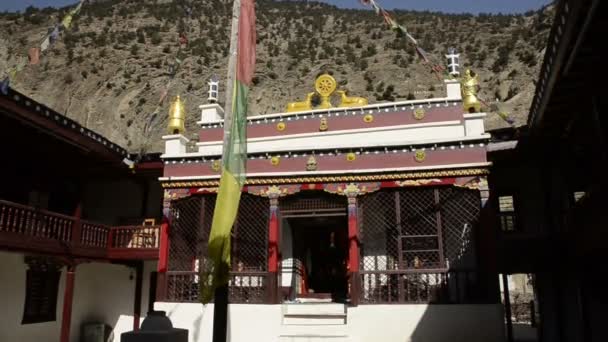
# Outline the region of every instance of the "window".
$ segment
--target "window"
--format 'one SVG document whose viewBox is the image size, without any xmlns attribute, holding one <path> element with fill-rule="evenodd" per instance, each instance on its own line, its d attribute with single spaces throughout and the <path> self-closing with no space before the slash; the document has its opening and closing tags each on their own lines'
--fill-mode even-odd
<svg viewBox="0 0 608 342">
<path fill-rule="evenodd" d="M 61 273 L 59 268 L 54 265 L 40 264 L 30 264 L 30 268 L 26 271 L 26 290 L 25 303 L 22 324 L 26 324 L 56 321 L 56 310 L 58 287 Z"/>
<path fill-rule="evenodd" d="M 514 200 L 513 196 L 498 196 L 498 205 L 500 220 L 500 224 L 502 232 L 511 232 L 516 230 L 515 213 L 515 209 Z"/>
<path fill-rule="evenodd" d="M 576 203 L 583 198 L 586 194 L 586 192 L 582 191 L 576 191 L 578 192 L 574 192 L 573 195 L 574 203 Z"/>
</svg>

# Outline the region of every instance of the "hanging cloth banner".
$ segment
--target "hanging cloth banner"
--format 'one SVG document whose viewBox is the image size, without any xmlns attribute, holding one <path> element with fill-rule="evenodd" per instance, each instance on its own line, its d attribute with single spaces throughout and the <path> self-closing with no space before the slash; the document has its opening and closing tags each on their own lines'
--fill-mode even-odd
<svg viewBox="0 0 608 342">
<path fill-rule="evenodd" d="M 84 0 L 83 0 L 63 18 L 62 23 L 66 30 L 70 27 L 74 16 L 79 13 L 80 10 L 82 6 Z"/>
<path fill-rule="evenodd" d="M 418 55 L 423 60 L 425 64 L 429 65 L 431 71 L 435 73 L 437 77 L 441 80 L 445 69 L 442 64 L 432 61 L 428 54 L 419 46 L 418 41 L 411 36 L 408 31 L 405 27 L 397 23 L 389 13 L 377 4 L 376 0 L 359 0 L 363 5 L 372 7 L 377 15 L 382 16 L 385 22 L 390 28 L 391 30 L 400 32 L 405 35 L 409 41 L 413 44 Z"/>
<path fill-rule="evenodd" d="M 41 48 L 30 48 L 28 53 L 30 66 L 31 65 L 37 65 L 39 62 L 39 60 Z"/>
</svg>

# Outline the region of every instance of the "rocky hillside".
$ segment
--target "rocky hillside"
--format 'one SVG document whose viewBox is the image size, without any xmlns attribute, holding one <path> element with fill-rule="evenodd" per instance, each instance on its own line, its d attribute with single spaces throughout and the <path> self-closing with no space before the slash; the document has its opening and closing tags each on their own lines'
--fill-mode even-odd
<svg viewBox="0 0 608 342">
<path fill-rule="evenodd" d="M 150 133 L 145 135 L 143 129 L 157 105 L 162 90 L 170 77 L 169 69 L 178 53 L 180 32 L 185 32 L 189 42 L 181 51 L 183 62 L 169 91 L 170 98 L 180 93 L 188 106 L 188 136 L 196 136 L 195 123 L 199 116 L 198 105 L 207 102 L 207 80 L 213 75 L 225 79 L 232 3 L 228 0 L 107 0 L 87 2 L 71 28 L 41 57 L 40 64 L 26 67 L 11 84 L 14 88 L 95 130 L 132 151 L 160 151 L 162 144 L 160 137 L 164 134 L 169 101 L 165 103 Z M 417 57 L 414 50 L 405 38 L 388 30 L 383 21 L 371 11 L 339 9 L 325 4 L 257 0 L 258 64 L 251 100 L 252 115 L 283 111 L 287 102 L 300 99 L 312 89 L 315 76 L 324 71 L 330 72 L 352 96 L 364 96 L 375 102 L 443 96 L 444 86 Z M 490 102 L 500 99 L 501 104 L 490 109 L 509 111 L 519 126 L 525 123 L 554 10 L 549 8 L 520 15 L 454 15 L 426 12 L 396 12 L 395 16 L 421 43 L 423 48 L 442 63 L 448 47 L 454 47 L 462 53 L 460 62 L 480 74 L 483 98 Z M 39 45 L 47 32 L 68 9 L 30 9 L 22 13 L 0 13 L 0 74 L 27 56 L 28 49 Z M 490 129 L 506 125 L 497 115 L 490 115 L 486 122 Z"/>
</svg>

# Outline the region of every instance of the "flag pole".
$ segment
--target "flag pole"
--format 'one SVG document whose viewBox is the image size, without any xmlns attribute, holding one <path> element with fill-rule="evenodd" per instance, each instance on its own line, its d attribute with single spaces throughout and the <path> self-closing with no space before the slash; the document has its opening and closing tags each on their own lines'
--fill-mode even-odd
<svg viewBox="0 0 608 342">
<path fill-rule="evenodd" d="M 227 146 L 226 142 L 230 139 L 231 129 L 233 121 L 233 97 L 236 74 L 238 36 L 241 0 L 234 0 L 233 9 L 229 52 L 229 56 L 226 87 L 226 94 L 224 122 L 224 142 L 223 147 Z M 228 318 L 228 284 L 223 284 L 215 289 L 214 298 L 213 333 L 212 342 L 227 342 Z"/>
</svg>

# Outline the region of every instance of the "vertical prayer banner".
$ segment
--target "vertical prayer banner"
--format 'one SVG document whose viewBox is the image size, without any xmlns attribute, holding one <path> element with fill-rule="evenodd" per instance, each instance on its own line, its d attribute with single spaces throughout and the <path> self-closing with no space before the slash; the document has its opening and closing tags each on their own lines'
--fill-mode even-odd
<svg viewBox="0 0 608 342">
<path fill-rule="evenodd" d="M 247 153 L 246 142 L 246 121 L 248 106 L 248 93 L 252 80 L 255 67 L 256 51 L 256 41 L 254 0 L 241 0 L 240 12 L 238 26 L 238 36 L 236 62 L 235 81 L 232 86 L 234 90 L 231 110 L 226 113 L 225 121 L 221 179 L 214 212 L 208 247 L 209 257 L 212 263 L 209 286 L 202 288 L 202 298 L 203 304 L 209 302 L 213 296 L 215 288 L 227 284 L 230 267 L 230 234 L 237 215 L 241 195 L 241 191 L 245 181 Z"/>
</svg>

